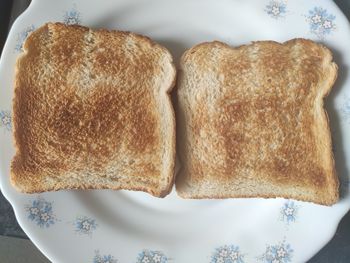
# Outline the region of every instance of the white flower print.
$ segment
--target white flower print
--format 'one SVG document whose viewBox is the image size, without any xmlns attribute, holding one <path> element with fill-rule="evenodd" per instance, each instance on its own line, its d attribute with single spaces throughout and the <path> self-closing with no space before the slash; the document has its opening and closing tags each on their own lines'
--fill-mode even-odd
<svg viewBox="0 0 350 263">
<path fill-rule="evenodd" d="M 313 23 L 317 24 L 322 22 L 322 18 L 319 14 L 315 14 L 311 19 Z"/>
<path fill-rule="evenodd" d="M 40 210 L 36 207 L 31 207 L 30 210 L 30 214 L 34 215 L 38 215 L 39 211 Z"/>
<path fill-rule="evenodd" d="M 220 254 L 222 257 L 226 257 L 228 255 L 228 251 L 225 249 L 223 249 L 220 253 Z"/>
<path fill-rule="evenodd" d="M 296 221 L 299 207 L 294 201 L 287 200 L 289 201 L 286 201 L 280 211 L 281 216 L 281 220 L 286 222 L 288 226 L 291 223 Z"/>
<path fill-rule="evenodd" d="M 41 219 L 46 222 L 47 221 L 50 219 L 50 215 L 49 217 L 48 213 L 44 212 L 46 213 L 42 213 L 40 216 Z"/>
<path fill-rule="evenodd" d="M 283 240 L 280 244 L 274 245 L 267 245 L 265 253 L 260 257 L 258 259 L 263 262 L 276 263 L 288 263 L 292 262 L 293 250 L 290 245 L 284 241 Z"/>
<path fill-rule="evenodd" d="M 217 247 L 215 251 L 212 256 L 211 263 L 244 263 L 244 255 L 241 254 L 238 246 L 232 245 L 223 245 L 225 246 Z"/>
<path fill-rule="evenodd" d="M 90 230 L 91 225 L 90 224 L 88 221 L 84 221 L 82 224 L 82 226 L 85 230 L 89 231 L 87 230 Z"/>
<path fill-rule="evenodd" d="M 157 254 L 156 253 L 153 257 L 153 261 L 156 263 L 162 262 L 161 261 L 161 255 Z"/>
<path fill-rule="evenodd" d="M 280 13 L 280 8 L 277 6 L 273 6 L 271 10 L 271 12 L 274 14 L 272 15 L 278 16 Z"/>
<path fill-rule="evenodd" d="M 323 22 L 323 26 L 325 29 L 329 29 L 333 27 L 332 21 L 328 20 L 326 20 Z"/>
<path fill-rule="evenodd" d="M 230 256 L 233 261 L 237 260 L 239 256 L 239 253 L 236 251 L 232 252 L 231 252 Z"/>
<path fill-rule="evenodd" d="M 116 259 L 111 255 L 101 255 L 99 251 L 100 250 L 95 250 L 95 256 L 93 260 L 93 263 L 116 263 L 118 262 L 117 259 Z"/>
<path fill-rule="evenodd" d="M 11 122 L 11 121 L 10 117 L 6 116 L 5 115 L 2 119 L 3 124 L 6 125 L 10 124 Z"/>
<path fill-rule="evenodd" d="M 98 225 L 95 219 L 85 216 L 78 216 L 73 223 L 75 230 L 76 233 L 83 234 L 91 236 L 93 232 L 97 229 Z"/>
<path fill-rule="evenodd" d="M 72 25 L 79 24 L 77 25 L 81 24 L 81 14 L 77 9 L 75 5 L 74 5 L 72 9 L 68 11 L 66 11 L 64 15 L 63 22 L 68 25 Z"/>
<path fill-rule="evenodd" d="M 284 258 L 286 254 L 286 252 L 284 248 L 282 247 L 280 247 L 277 251 L 277 256 L 280 258 Z"/>
<path fill-rule="evenodd" d="M 4 127 L 6 130 L 10 131 L 11 129 L 11 112 L 6 110 L 7 111 L 1 110 L 0 111 L 0 127 Z"/>
<path fill-rule="evenodd" d="M 275 19 L 277 19 L 283 17 L 287 14 L 287 5 L 285 0 L 271 0 L 265 7 L 265 12 L 271 17 Z"/>
<path fill-rule="evenodd" d="M 166 263 L 168 262 L 168 258 L 160 251 L 144 250 L 138 255 L 137 263 Z"/>
<path fill-rule="evenodd" d="M 287 216 L 292 216 L 294 213 L 294 209 L 290 207 L 289 207 L 284 210 L 284 211 Z"/>
</svg>

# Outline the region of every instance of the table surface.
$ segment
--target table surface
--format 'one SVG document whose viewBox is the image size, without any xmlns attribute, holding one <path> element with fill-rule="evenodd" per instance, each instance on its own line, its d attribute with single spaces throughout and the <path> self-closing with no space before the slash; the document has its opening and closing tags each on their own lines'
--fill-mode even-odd
<svg viewBox="0 0 350 263">
<path fill-rule="evenodd" d="M 11 206 L 0 192 L 0 262 L 49 262 L 40 253 L 30 241 L 18 224 L 15 217 Z M 341 221 L 335 235 L 331 241 L 308 262 L 313 263 L 326 263 L 330 262 L 339 263 L 346 263 L 350 262 L 350 213 L 349 211 Z M 17 16 L 23 12 L 29 4 L 31 0 L 0 0 L 0 52 L 1 52 L 8 30 Z M 335 1 L 345 14 L 350 21 L 350 0 L 335 0 Z M 21 254 L 17 252 L 21 250 Z"/>
</svg>

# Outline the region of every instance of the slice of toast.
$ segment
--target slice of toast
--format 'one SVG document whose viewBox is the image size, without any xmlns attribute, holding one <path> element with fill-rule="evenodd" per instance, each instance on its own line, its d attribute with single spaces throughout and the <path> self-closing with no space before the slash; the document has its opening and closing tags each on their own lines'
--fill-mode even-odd
<svg viewBox="0 0 350 263">
<path fill-rule="evenodd" d="M 334 204 L 338 199 L 338 180 L 336 174 L 331 145 L 331 138 L 327 115 L 323 107 L 323 99 L 329 92 L 337 76 L 337 66 L 332 61 L 332 54 L 327 48 L 306 39 L 294 39 L 282 44 L 270 41 L 255 42 L 249 45 L 233 48 L 221 42 L 203 43 L 188 50 L 181 58 L 178 89 L 178 126 L 179 156 L 183 167 L 176 179 L 177 193 L 183 198 L 281 197 L 313 202 L 325 205 Z"/>
<path fill-rule="evenodd" d="M 11 167 L 11 182 L 19 191 L 30 193 L 63 189 L 123 189 L 144 191 L 156 196 L 162 197 L 169 193 L 173 185 L 175 154 L 175 120 L 169 94 L 175 83 L 176 73 L 170 53 L 163 47 L 146 37 L 128 32 L 100 30 L 94 30 L 79 26 L 68 26 L 58 23 L 48 23 L 31 34 L 24 43 L 24 52 L 17 61 L 13 110 L 14 135 L 16 150 Z"/>
</svg>

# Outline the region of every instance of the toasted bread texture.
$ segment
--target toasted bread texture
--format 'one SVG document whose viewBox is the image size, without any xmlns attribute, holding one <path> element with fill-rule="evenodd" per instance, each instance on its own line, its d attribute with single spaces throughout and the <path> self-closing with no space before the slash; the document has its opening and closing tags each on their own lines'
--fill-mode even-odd
<svg viewBox="0 0 350 263">
<path fill-rule="evenodd" d="M 31 193 L 63 189 L 121 189 L 145 191 L 155 196 L 163 197 L 171 190 L 174 178 L 175 148 L 175 118 L 169 95 L 175 83 L 176 72 L 169 52 L 163 47 L 146 37 L 128 32 L 100 30 L 95 30 L 80 26 L 69 26 L 58 23 L 47 23 L 29 36 L 24 45 L 24 53 L 17 59 L 13 111 L 14 136 L 16 151 L 11 167 L 11 182 L 19 191 Z"/>
<path fill-rule="evenodd" d="M 294 39 L 282 44 L 270 41 L 262 41 L 234 48 L 220 42 L 202 43 L 188 50 L 181 58 L 178 89 L 178 126 L 179 156 L 181 160 L 182 168 L 176 179 L 177 193 L 183 198 L 280 197 L 308 201 L 325 205 L 334 204 L 338 199 L 338 183 L 332 151 L 328 118 L 323 106 L 324 97 L 329 93 L 337 75 L 337 66 L 332 61 L 332 54 L 326 47 L 306 39 Z"/>
</svg>

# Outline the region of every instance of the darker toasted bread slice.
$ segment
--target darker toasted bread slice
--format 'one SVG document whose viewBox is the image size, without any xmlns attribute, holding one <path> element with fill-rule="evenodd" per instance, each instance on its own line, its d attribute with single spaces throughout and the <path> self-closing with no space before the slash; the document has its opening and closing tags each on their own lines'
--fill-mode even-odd
<svg viewBox="0 0 350 263">
<path fill-rule="evenodd" d="M 13 102 L 14 139 L 17 150 L 12 162 L 11 171 L 11 182 L 19 191 L 30 193 L 64 189 L 123 189 L 144 191 L 156 196 L 165 196 L 171 189 L 173 183 L 175 151 L 175 125 L 173 109 L 169 98 L 169 94 L 175 82 L 175 71 L 170 53 L 163 47 L 146 37 L 128 32 L 100 30 L 95 30 L 80 26 L 69 26 L 58 23 L 48 23 L 31 34 L 24 44 L 24 53 L 18 58 L 15 85 L 15 96 Z"/>
</svg>

